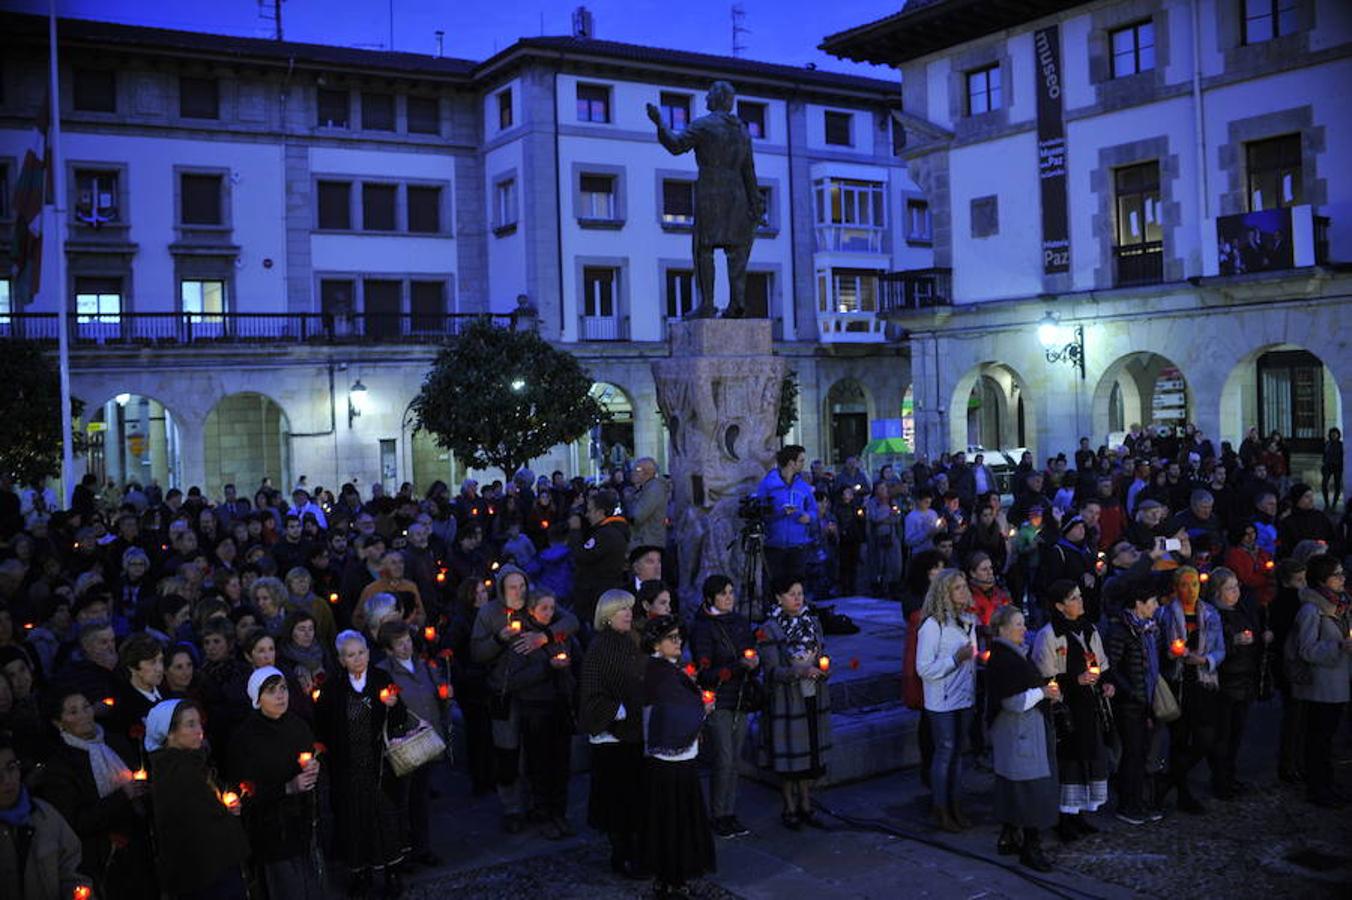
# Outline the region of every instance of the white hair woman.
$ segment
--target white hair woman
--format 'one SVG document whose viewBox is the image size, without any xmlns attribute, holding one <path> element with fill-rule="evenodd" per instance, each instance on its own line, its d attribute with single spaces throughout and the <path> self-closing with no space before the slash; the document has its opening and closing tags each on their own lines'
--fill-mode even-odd
<svg viewBox="0 0 1352 900">
<path fill-rule="evenodd" d="M 403 890 L 399 867 L 402 862 L 402 826 L 407 786 L 404 779 L 397 778 L 383 758 L 382 737 L 388 728 L 392 736 L 407 727 L 407 712 L 388 673 L 371 666 L 366 638 L 358 631 L 346 630 L 338 634 L 335 643 L 342 675 L 326 682 L 316 703 L 315 731 L 329 750 L 337 851 L 350 870 L 352 892 L 359 894 L 369 890 L 375 874 L 384 872 L 386 895 L 396 896 Z"/>
</svg>

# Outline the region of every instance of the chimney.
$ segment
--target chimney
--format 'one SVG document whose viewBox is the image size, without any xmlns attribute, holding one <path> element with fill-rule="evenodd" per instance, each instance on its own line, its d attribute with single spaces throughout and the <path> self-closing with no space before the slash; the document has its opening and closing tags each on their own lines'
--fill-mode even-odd
<svg viewBox="0 0 1352 900">
<path fill-rule="evenodd" d="M 593 14 L 584 6 L 578 6 L 572 14 L 572 36 L 579 39 L 593 39 L 595 35 Z"/>
<path fill-rule="evenodd" d="M 435 36 L 435 49 L 434 58 L 440 59 L 443 55 L 443 50 L 444 30 L 437 30 L 434 32 Z"/>
</svg>

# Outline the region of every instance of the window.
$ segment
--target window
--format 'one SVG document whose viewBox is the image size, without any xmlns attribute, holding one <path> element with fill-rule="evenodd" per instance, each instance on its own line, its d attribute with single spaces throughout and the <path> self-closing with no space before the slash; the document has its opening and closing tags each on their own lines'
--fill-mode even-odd
<svg viewBox="0 0 1352 900">
<path fill-rule="evenodd" d="M 393 94 L 363 92 L 361 96 L 362 120 L 362 126 L 363 130 L 382 131 L 395 131 L 395 100 Z"/>
<path fill-rule="evenodd" d="M 442 332 L 446 330 L 445 281 L 411 281 L 410 286 L 410 306 L 412 330 L 422 332 Z"/>
<path fill-rule="evenodd" d="M 8 326 L 10 323 L 10 316 L 13 311 L 12 292 L 11 281 L 7 279 L 0 279 L 0 326 Z"/>
<path fill-rule="evenodd" d="M 664 180 L 662 184 L 663 196 L 662 223 L 666 225 L 690 225 L 695 222 L 694 182 L 675 180 Z"/>
<path fill-rule="evenodd" d="M 745 286 L 745 297 L 746 317 L 751 318 L 769 318 L 770 300 L 771 274 L 766 272 L 747 272 Z"/>
<path fill-rule="evenodd" d="M 1297 7 L 1297 0 L 1242 0 L 1244 17 L 1243 24 L 1243 44 L 1260 43 L 1277 37 L 1295 32 L 1298 26 Z"/>
<path fill-rule="evenodd" d="M 584 267 L 583 277 L 584 289 L 584 316 L 588 318 L 614 318 L 616 311 L 615 303 L 618 274 L 617 269 L 605 267 Z"/>
<path fill-rule="evenodd" d="M 325 229 L 348 230 L 352 228 L 351 211 L 351 182 L 321 181 L 317 184 L 318 198 L 318 228 Z"/>
<path fill-rule="evenodd" d="M 1289 207 L 1303 203 L 1301 139 L 1298 133 L 1246 144 L 1247 177 L 1250 211 Z"/>
<path fill-rule="evenodd" d="M 494 207 L 494 215 L 495 229 L 500 230 L 513 229 L 516 225 L 518 220 L 516 179 L 510 178 L 496 182 L 495 188 Z"/>
<path fill-rule="evenodd" d="M 660 92 L 660 107 L 662 120 L 667 127 L 677 131 L 683 129 L 689 124 L 691 99 L 690 95 L 670 92 Z"/>
<path fill-rule="evenodd" d="M 667 269 L 665 273 L 665 306 L 667 319 L 679 319 L 694 309 L 696 304 L 695 295 L 694 274 L 692 270 L 678 269 Z"/>
<path fill-rule="evenodd" d="M 182 77 L 179 79 L 180 97 L 180 116 L 184 118 L 219 119 L 219 85 L 217 80 L 206 78 Z"/>
<path fill-rule="evenodd" d="M 969 72 L 966 76 L 967 98 L 967 114 L 973 116 L 999 109 L 1002 105 L 1001 96 L 1001 76 L 999 64 Z"/>
<path fill-rule="evenodd" d="M 600 85 L 578 84 L 576 88 L 577 94 L 577 112 L 579 121 L 606 123 L 610 121 L 610 91 L 608 87 Z"/>
<path fill-rule="evenodd" d="M 180 286 L 181 310 L 193 324 L 208 322 L 216 323 L 222 321 L 222 317 L 226 310 L 226 286 L 224 281 L 216 280 L 184 280 Z"/>
<path fill-rule="evenodd" d="M 119 173 L 115 171 L 77 169 L 74 174 L 76 184 L 75 207 L 75 217 L 77 221 L 94 228 L 121 221 L 119 201 Z"/>
<path fill-rule="evenodd" d="M 219 175 L 197 174 L 183 173 L 181 177 L 181 224 L 216 226 L 224 225 L 222 194 L 223 178 Z"/>
<path fill-rule="evenodd" d="M 317 124 L 321 127 L 342 128 L 348 128 L 350 111 L 349 91 L 319 88 L 317 92 L 318 116 Z"/>
<path fill-rule="evenodd" d="M 1112 78 L 1119 78 L 1155 69 L 1155 55 L 1153 21 L 1143 21 L 1112 31 L 1110 35 L 1112 54 Z"/>
<path fill-rule="evenodd" d="M 77 324 L 119 324 L 123 301 L 121 278 L 78 277 L 75 283 Z"/>
<path fill-rule="evenodd" d="M 438 234 L 441 230 L 440 220 L 441 188 L 433 186 L 408 186 L 407 191 L 407 204 L 408 232 Z"/>
<path fill-rule="evenodd" d="M 988 195 L 971 199 L 969 210 L 971 231 L 972 238 L 984 238 L 999 235 L 999 210 L 998 195 Z"/>
<path fill-rule="evenodd" d="M 839 112 L 825 111 L 825 141 L 827 145 L 852 146 L 852 114 Z"/>
<path fill-rule="evenodd" d="M 615 216 L 615 196 L 614 192 L 615 180 L 613 176 L 583 174 L 580 179 L 580 208 L 577 213 L 578 217 L 584 219 L 613 220 Z"/>
<path fill-rule="evenodd" d="M 886 225 L 884 213 L 884 196 L 882 183 L 842 179 L 822 179 L 815 184 L 817 238 L 818 250 L 856 251 L 877 253 L 882 252 L 883 234 Z"/>
<path fill-rule="evenodd" d="M 505 130 L 511 127 L 513 123 L 512 92 L 508 89 L 501 92 L 497 95 L 498 107 L 498 126 L 500 130 Z"/>
<path fill-rule="evenodd" d="M 72 97 L 74 109 L 79 111 L 116 113 L 116 75 L 113 71 L 76 68 L 73 72 L 73 80 Z"/>
<path fill-rule="evenodd" d="M 737 114 L 746 126 L 750 135 L 754 139 L 762 139 L 767 136 L 766 125 L 766 104 L 757 102 L 745 101 L 739 101 L 737 107 Z"/>
<path fill-rule="evenodd" d="M 830 273 L 830 293 L 822 296 L 819 301 L 821 312 L 848 313 L 873 312 L 877 311 L 878 279 L 878 272 L 869 270 L 843 269 L 832 269 Z M 819 277 L 819 289 L 823 286 L 824 278 Z"/>
<path fill-rule="evenodd" d="M 363 282 L 364 320 L 364 334 L 368 337 L 387 337 L 399 334 L 401 329 L 402 282 L 393 280 L 380 280 L 370 279 Z"/>
<path fill-rule="evenodd" d="M 354 282 L 350 280 L 326 279 L 321 281 L 320 288 L 321 311 L 324 316 L 348 317 L 355 313 L 354 293 Z"/>
<path fill-rule="evenodd" d="M 1307 351 L 1290 350 L 1266 352 L 1257 359 L 1258 384 L 1257 388 L 1258 424 L 1263 435 L 1277 429 L 1286 439 L 1294 453 L 1321 453 L 1327 427 L 1338 423 L 1325 421 L 1325 404 L 1324 365 L 1320 359 Z"/>
<path fill-rule="evenodd" d="M 439 135 L 441 130 L 440 115 L 440 104 L 438 99 L 434 97 L 428 97 L 408 96 L 406 101 L 407 111 L 407 128 L 410 133 L 428 134 Z"/>
<path fill-rule="evenodd" d="M 930 211 L 927 201 L 910 199 L 906 203 L 906 239 L 909 244 L 932 244 L 932 220 Z"/>
<path fill-rule="evenodd" d="M 762 212 L 760 220 L 758 222 L 758 228 L 763 229 L 773 229 L 775 220 L 773 214 L 773 193 L 772 188 L 765 186 L 759 186 L 758 191 L 760 195 Z"/>
<path fill-rule="evenodd" d="M 365 183 L 362 185 L 363 229 L 370 231 L 395 231 L 397 227 L 397 185 Z"/>
<path fill-rule="evenodd" d="M 1121 286 L 1159 283 L 1162 279 L 1162 237 L 1159 166 L 1157 161 L 1117 168 L 1114 173 L 1116 207 L 1116 285 Z"/>
</svg>

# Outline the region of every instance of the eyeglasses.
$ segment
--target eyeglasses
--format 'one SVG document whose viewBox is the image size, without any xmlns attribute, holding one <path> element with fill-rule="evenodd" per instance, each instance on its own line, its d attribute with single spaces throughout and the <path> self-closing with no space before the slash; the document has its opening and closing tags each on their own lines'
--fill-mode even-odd
<svg viewBox="0 0 1352 900">
<path fill-rule="evenodd" d="M 662 641 L 673 641 L 677 643 L 683 643 L 682 635 L 675 633 L 666 635 L 661 638 Z"/>
</svg>

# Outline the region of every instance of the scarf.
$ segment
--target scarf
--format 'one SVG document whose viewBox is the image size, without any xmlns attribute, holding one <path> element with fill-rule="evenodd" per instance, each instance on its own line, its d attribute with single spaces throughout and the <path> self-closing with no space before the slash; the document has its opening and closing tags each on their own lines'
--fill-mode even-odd
<svg viewBox="0 0 1352 900">
<path fill-rule="evenodd" d="M 1058 545 L 1073 553 L 1074 553 L 1087 560 L 1089 555 L 1087 547 L 1076 544 L 1061 536 L 1056 543 Z"/>
<path fill-rule="evenodd" d="M 1051 613 L 1051 620 L 1054 634 L 1060 637 L 1074 634 L 1080 638 L 1082 643 L 1087 642 L 1089 635 L 1093 630 L 1093 625 L 1084 614 L 1078 619 L 1072 621 L 1053 606 Z"/>
<path fill-rule="evenodd" d="M 1316 586 L 1315 590 L 1332 606 L 1334 616 L 1340 618 L 1346 615 L 1352 603 L 1352 599 L 1345 593 L 1336 593 L 1324 586 Z"/>
<path fill-rule="evenodd" d="M 786 648 L 790 658 L 814 658 L 820 654 L 820 650 L 812 620 L 805 607 L 797 616 L 791 616 L 781 607 L 777 607 L 774 613 L 775 620 L 784 632 Z"/>
<path fill-rule="evenodd" d="M 1147 702 L 1153 704 L 1155 689 L 1160 673 L 1160 663 L 1157 644 L 1158 632 L 1156 619 L 1142 620 L 1129 611 L 1124 614 L 1131 629 L 1140 636 L 1145 656 L 1146 670 L 1146 680 L 1145 689 Z"/>
<path fill-rule="evenodd" d="M 105 743 L 103 726 L 95 724 L 96 737 L 86 740 L 61 729 L 60 735 L 64 743 L 68 746 L 84 751 L 88 754 L 91 769 L 100 799 L 106 798 L 113 793 L 123 784 L 131 780 L 131 772 L 120 757 Z"/>
<path fill-rule="evenodd" d="M 281 649 L 281 655 L 286 660 L 304 668 L 312 674 L 324 668 L 325 650 L 316 639 L 309 647 L 303 647 L 289 642 L 284 644 Z"/>
<path fill-rule="evenodd" d="M 14 829 L 28 824 L 33 810 L 32 802 L 27 788 L 21 786 L 19 796 L 15 805 L 7 809 L 0 809 L 0 822 Z"/>
</svg>

